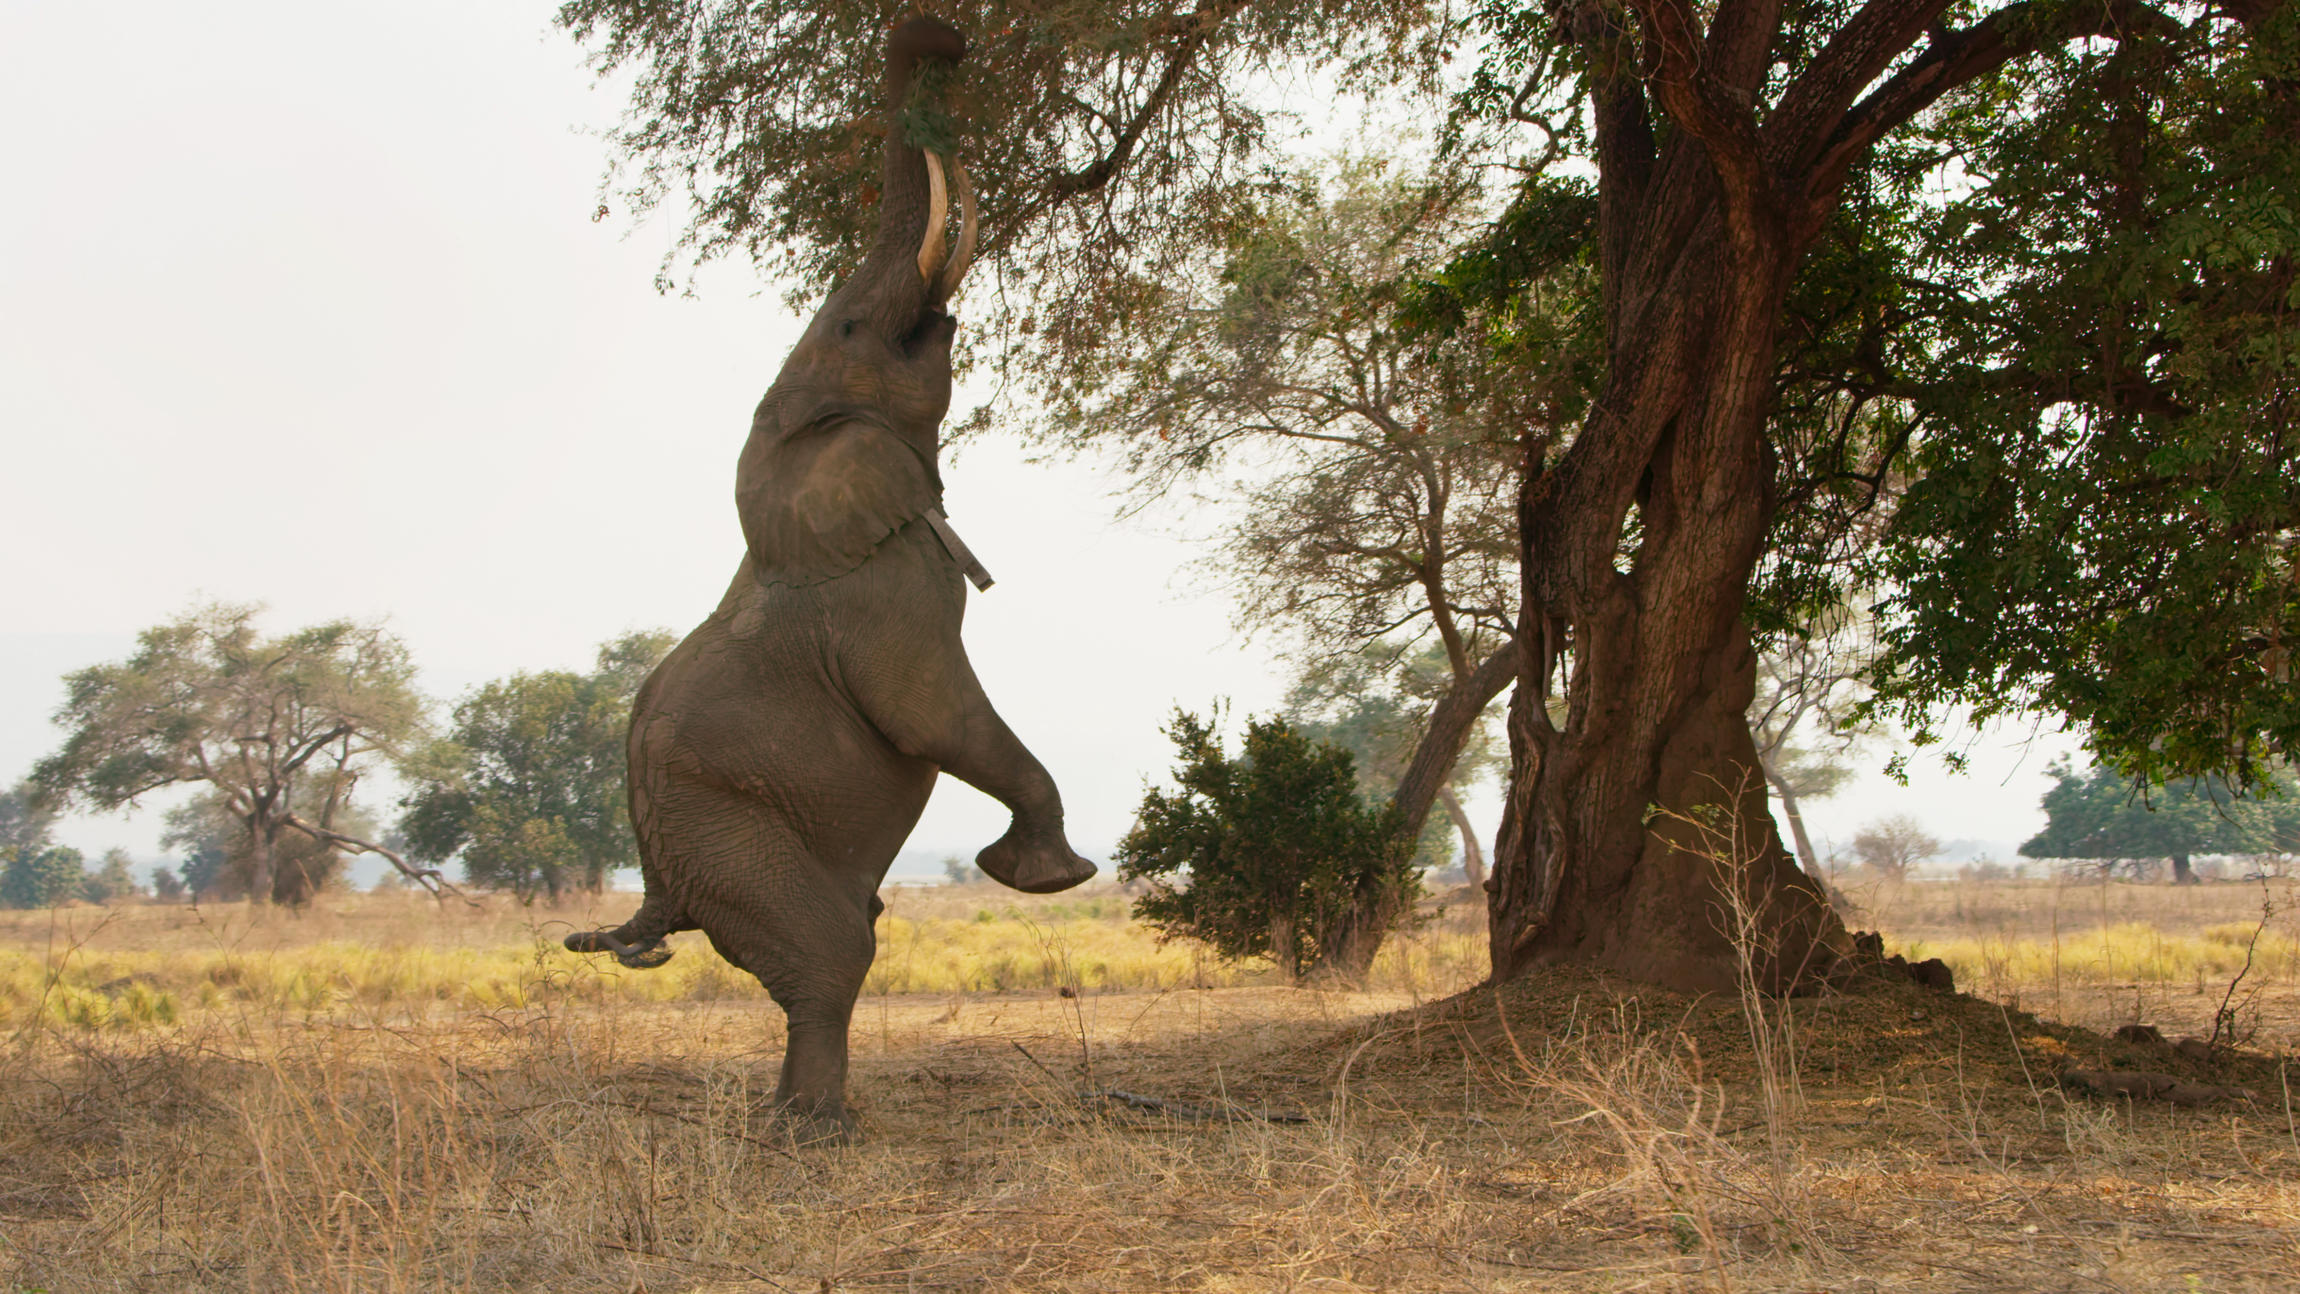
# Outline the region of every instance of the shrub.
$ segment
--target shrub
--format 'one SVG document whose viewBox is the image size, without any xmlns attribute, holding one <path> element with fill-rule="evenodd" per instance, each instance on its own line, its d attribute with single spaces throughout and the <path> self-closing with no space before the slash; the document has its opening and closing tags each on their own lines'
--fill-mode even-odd
<svg viewBox="0 0 2300 1294">
<path fill-rule="evenodd" d="M 1187 937 L 1205 942 L 1224 958 L 1267 957 L 1296 979 L 1338 953 L 1338 935 L 1368 894 L 1387 889 L 1406 910 L 1420 888 L 1410 840 L 1401 840 L 1393 809 L 1371 807 L 1359 796 L 1352 756 L 1342 747 L 1309 739 L 1281 719 L 1250 720 L 1240 755 L 1231 760 L 1207 721 L 1179 709 L 1166 731 L 1179 753 L 1174 794 L 1152 788 L 1117 852 L 1121 879 L 1150 881 L 1150 891 L 1134 902 L 1134 914 L 1168 938 Z"/>
</svg>

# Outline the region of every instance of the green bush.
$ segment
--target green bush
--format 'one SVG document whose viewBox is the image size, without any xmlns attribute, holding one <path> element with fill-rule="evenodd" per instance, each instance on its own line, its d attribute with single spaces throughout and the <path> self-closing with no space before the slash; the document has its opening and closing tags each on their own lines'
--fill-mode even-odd
<svg viewBox="0 0 2300 1294">
<path fill-rule="evenodd" d="M 1339 933 L 1372 901 L 1408 909 L 1420 885 L 1410 840 L 1401 839 L 1394 809 L 1370 806 L 1359 794 L 1351 754 L 1335 744 L 1310 740 L 1282 719 L 1250 720 L 1239 756 L 1229 758 L 1209 723 L 1179 709 L 1166 732 L 1178 748 L 1177 791 L 1148 790 L 1135 824 L 1116 851 L 1121 879 L 1152 882 L 1133 913 L 1165 935 L 1203 941 L 1225 958 L 1265 957 L 1296 979 L 1339 955 Z"/>
</svg>

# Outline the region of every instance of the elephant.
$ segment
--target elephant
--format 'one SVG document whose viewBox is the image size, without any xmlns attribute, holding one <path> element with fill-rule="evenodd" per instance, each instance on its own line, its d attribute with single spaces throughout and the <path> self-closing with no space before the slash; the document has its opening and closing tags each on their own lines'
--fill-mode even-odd
<svg viewBox="0 0 2300 1294">
<path fill-rule="evenodd" d="M 565 946 L 643 968 L 667 960 L 666 934 L 700 928 L 721 957 L 757 978 L 785 1013 L 789 1030 L 774 1107 L 804 1141 L 847 1141 L 859 1135 L 845 1098 L 849 1019 L 875 952 L 876 891 L 944 771 L 995 797 L 1012 812 L 1010 828 L 976 858 L 989 876 L 1025 893 L 1064 890 L 1096 874 L 1065 838 L 1062 801 L 1051 776 L 993 710 L 960 642 L 966 579 L 990 583 L 942 514 L 938 432 L 951 400 L 953 320 L 946 308 L 971 260 L 978 230 L 964 166 L 914 143 L 904 121 L 907 102 L 930 59 L 956 64 L 966 50 L 957 28 L 916 17 L 890 34 L 884 80 L 887 119 L 877 231 L 861 265 L 827 297 L 758 406 L 737 468 L 736 499 L 747 550 L 718 608 L 665 658 L 636 695 L 628 738 L 628 794 L 646 892 L 635 916 L 615 929 L 572 933 Z M 954 191 L 960 211 L 955 245 L 945 236 Z"/>
</svg>

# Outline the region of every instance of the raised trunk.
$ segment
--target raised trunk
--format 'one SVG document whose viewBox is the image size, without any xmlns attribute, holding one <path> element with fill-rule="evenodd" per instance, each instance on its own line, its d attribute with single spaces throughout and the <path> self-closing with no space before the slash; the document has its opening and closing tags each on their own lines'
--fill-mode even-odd
<svg viewBox="0 0 2300 1294">
<path fill-rule="evenodd" d="M 1463 866 L 1466 882 L 1474 888 L 1482 888 L 1487 880 L 1483 855 L 1474 827 L 1459 800 L 1450 787 L 1441 787 L 1437 797 L 1455 828 L 1461 843 L 1463 854 Z"/>
<path fill-rule="evenodd" d="M 904 112 L 913 82 L 927 60 L 957 61 L 965 52 L 964 38 L 953 28 L 933 19 L 912 19 L 890 36 L 883 94 L 888 126 L 882 152 L 878 224 L 874 240 L 860 268 L 835 292 L 825 310 L 835 314 L 842 296 L 871 316 L 871 323 L 882 336 L 899 337 L 909 332 L 930 302 L 930 288 L 919 272 L 919 254 L 927 233 L 931 187 L 924 152 L 905 137 Z"/>
</svg>

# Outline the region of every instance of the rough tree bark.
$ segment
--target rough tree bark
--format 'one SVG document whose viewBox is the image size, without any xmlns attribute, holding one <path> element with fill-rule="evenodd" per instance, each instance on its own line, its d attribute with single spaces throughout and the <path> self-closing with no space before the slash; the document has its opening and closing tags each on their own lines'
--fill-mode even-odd
<svg viewBox="0 0 2300 1294">
<path fill-rule="evenodd" d="M 2150 11 L 2120 1 L 2047 10 L 2017 3 L 1958 31 L 1938 26 L 1946 0 L 1868 0 L 1784 90 L 1764 92 L 1781 10 L 1769 0 L 1722 0 L 1708 15 L 1688 0 L 1629 0 L 1627 11 L 1584 0 L 1559 16 L 1587 63 L 1599 174 L 1598 234 L 1608 359 L 1606 382 L 1574 442 L 1551 466 L 1530 436 L 1520 500 L 1523 661 L 1508 720 L 1513 769 L 1491 887 L 1491 961 L 1497 980 L 1552 962 L 1583 962 L 1690 991 L 1732 987 L 1737 959 L 1718 902 L 1724 886 L 1740 886 L 1764 933 L 1756 968 L 1765 988 L 1786 989 L 1831 962 L 1848 942 L 1820 887 L 1781 848 L 1745 715 L 1755 687 L 1755 658 L 1740 616 L 1771 516 L 1772 467 L 1766 437 L 1781 307 L 1797 263 L 1839 201 L 1848 172 L 1880 138 L 1953 89 L 2047 43 L 2139 25 Z M 1682 815 L 1731 814 L 1744 858 L 1705 859 Z M 1619 556 L 1629 517 L 1640 527 L 1633 555 Z M 1562 687 L 1564 725 L 1552 724 L 1547 702 Z"/>
</svg>

